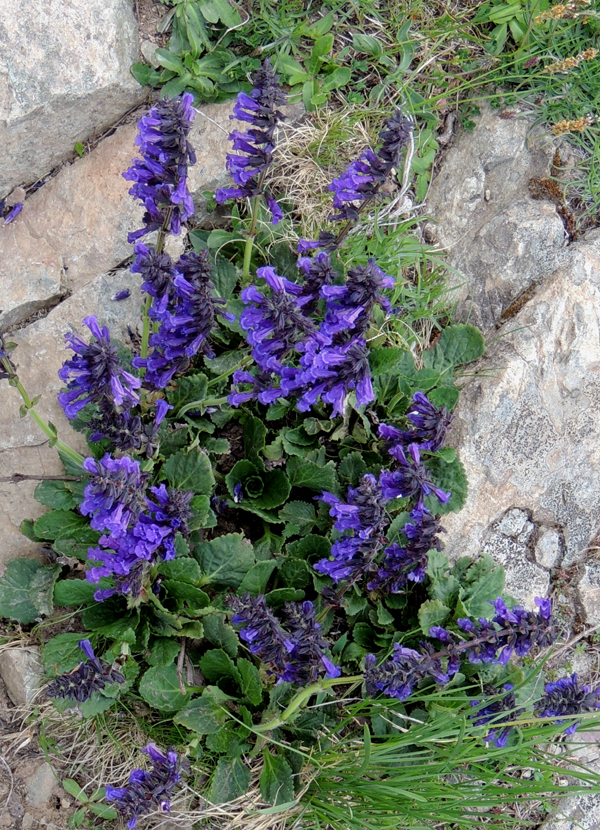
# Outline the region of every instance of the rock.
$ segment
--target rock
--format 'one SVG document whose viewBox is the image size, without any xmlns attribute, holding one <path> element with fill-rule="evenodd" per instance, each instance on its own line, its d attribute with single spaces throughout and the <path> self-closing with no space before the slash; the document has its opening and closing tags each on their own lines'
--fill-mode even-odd
<svg viewBox="0 0 600 830">
<path fill-rule="evenodd" d="M 493 524 L 483 545 L 482 552 L 489 555 L 506 569 L 505 587 L 508 594 L 514 597 L 527 607 L 535 608 L 535 597 L 546 597 L 549 587 L 549 573 L 528 558 L 530 542 L 536 526 L 530 521 L 527 513 L 519 509 L 511 509 L 501 519 Z"/>
<path fill-rule="evenodd" d="M 0 0 L 0 56 L 0 112 L 0 144 L 2 151 L 0 162 L 0 199 L 16 185 L 32 183 L 72 154 L 75 143 L 96 135 L 145 98 L 147 93 L 131 76 L 130 67 L 138 58 L 137 28 L 131 0 L 88 0 L 85 4 L 65 3 L 61 0 L 34 0 L 20 5 L 16 15 L 14 0 Z"/>
<path fill-rule="evenodd" d="M 25 648 L 11 648 L 0 653 L 0 675 L 5 684 L 10 698 L 15 705 L 24 706 L 32 700 L 38 691 L 43 677 L 43 672 L 41 664 L 39 649 L 33 646 Z"/>
<path fill-rule="evenodd" d="M 594 625 L 600 624 L 600 563 L 592 561 L 583 566 L 583 574 L 578 584 L 579 597 L 582 605 L 586 620 L 589 624 Z"/>
<path fill-rule="evenodd" d="M 568 248 L 569 261 L 541 286 L 536 294 L 505 327 L 462 390 L 450 439 L 466 467 L 470 488 L 465 507 L 459 514 L 446 516 L 444 522 L 448 530 L 447 549 L 450 556 L 476 555 L 489 539 L 497 522 L 516 506 L 527 513 L 536 530 L 531 539 L 543 539 L 546 532 L 554 529 L 564 541 L 564 568 L 580 561 L 600 525 L 600 419 L 597 414 L 600 407 L 600 233 L 594 230 L 584 241 Z"/>
<path fill-rule="evenodd" d="M 44 761 L 36 768 L 32 774 L 25 779 L 25 783 L 27 792 L 26 797 L 26 803 L 32 807 L 40 807 L 47 804 L 57 783 L 55 775 L 50 764 Z"/>
<path fill-rule="evenodd" d="M 141 53 L 147 63 L 157 69 L 160 65 L 156 57 L 156 51 L 158 47 L 158 44 L 146 39 L 141 41 L 140 48 Z"/>
<path fill-rule="evenodd" d="M 561 562 L 563 555 L 563 541 L 559 532 L 553 529 L 548 529 L 542 533 L 535 546 L 535 557 L 537 562 L 543 567 L 549 569 L 556 568 Z"/>
<path fill-rule="evenodd" d="M 427 226 L 427 233 L 433 234 L 439 247 L 446 249 L 448 264 L 459 273 L 449 270 L 450 285 L 454 287 L 453 300 L 457 302 L 457 320 L 469 320 L 486 331 L 494 328 L 511 309 L 511 304 L 523 293 L 532 290 L 569 258 L 564 248 L 565 234 L 562 221 L 551 203 L 530 199 L 528 187 L 529 178 L 546 175 L 550 159 L 548 145 L 543 148 L 539 133 L 532 130 L 530 119 L 503 120 L 487 106 L 473 131 L 461 133 L 449 151 L 440 174 L 433 182 L 427 202 L 428 213 L 438 222 L 436 227 Z"/>
<path fill-rule="evenodd" d="M 30 813 L 26 813 L 23 817 L 22 824 L 22 830 L 31 830 L 35 822 L 35 817 Z"/>
<path fill-rule="evenodd" d="M 43 395 L 36 409 L 47 420 L 55 424 L 62 439 L 81 452 L 86 452 L 83 436 L 72 430 L 59 405 L 56 397 L 62 386 L 56 372 L 72 353 L 64 349 L 64 334 L 74 328 L 88 337 L 89 333 L 81 321 L 89 314 L 97 315 L 100 323 L 108 325 L 114 338 L 128 341 L 128 325 L 135 329 L 140 322 L 139 310 L 141 302 L 140 282 L 137 275 L 121 270 L 92 279 L 74 295 L 58 305 L 44 318 L 12 334 L 11 338 L 17 345 L 13 358 L 18 367 L 19 375 L 30 396 Z M 46 437 L 30 417 L 19 418 L 20 396 L 16 389 L 7 387 L 3 394 L 0 416 L 0 476 L 11 475 L 16 472 L 35 475 L 64 474 L 57 452 L 48 447 Z M 0 526 L 3 530 L 0 546 L 0 564 L 17 555 L 39 555 L 38 546 L 21 536 L 18 529 L 23 518 L 36 518 L 46 510 L 32 498 L 38 482 L 24 481 L 19 483 L 0 483 Z M 116 291 L 130 288 L 131 298 L 115 303 L 109 299 Z"/>
<path fill-rule="evenodd" d="M 128 193 L 130 184 L 121 176 L 137 153 L 134 142 L 136 125 L 127 125 L 106 139 L 89 155 L 62 170 L 58 175 L 26 201 L 23 211 L 15 222 L 0 228 L 0 246 L 4 255 L 0 261 L 0 279 L 3 312 L 0 316 L 0 331 L 21 323 L 39 309 L 51 307 L 67 294 L 77 290 L 102 273 L 116 267 L 134 253 L 132 247 L 127 241 L 127 233 L 141 226 L 143 208 L 135 203 Z"/>
</svg>

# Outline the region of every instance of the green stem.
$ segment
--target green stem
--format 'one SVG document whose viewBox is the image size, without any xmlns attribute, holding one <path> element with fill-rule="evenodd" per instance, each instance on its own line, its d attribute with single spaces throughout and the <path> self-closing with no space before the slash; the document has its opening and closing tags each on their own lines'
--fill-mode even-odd
<svg viewBox="0 0 600 830">
<path fill-rule="evenodd" d="M 252 358 L 249 354 L 248 356 L 244 357 L 240 362 L 230 369 L 215 378 L 210 380 L 207 385 L 208 388 L 215 385 L 221 381 L 226 379 L 231 376 L 234 372 L 247 366 L 252 363 Z"/>
<path fill-rule="evenodd" d="M 194 401 L 187 404 L 178 411 L 178 415 L 180 416 L 191 410 L 200 409 L 205 411 L 206 407 L 213 406 L 219 406 L 227 402 L 227 397 L 222 397 L 220 398 L 211 398 Z"/>
<path fill-rule="evenodd" d="M 254 727 L 253 730 L 255 733 L 262 734 L 270 732 L 286 723 L 310 698 L 314 694 L 333 688 L 334 686 L 360 683 L 364 680 L 361 674 L 356 676 L 344 677 L 327 679 L 319 681 L 299 691 L 284 711 L 278 716 L 272 720 Z"/>
<path fill-rule="evenodd" d="M 1 362 L 4 367 L 10 376 L 10 382 L 19 392 L 23 401 L 27 412 L 35 422 L 51 441 L 51 445 L 56 447 L 61 453 L 69 458 L 81 468 L 84 458 L 81 454 L 74 450 L 57 437 L 56 429 L 44 420 L 35 409 L 35 404 L 30 398 L 17 375 L 14 367 L 8 358 L 3 358 Z"/>
</svg>

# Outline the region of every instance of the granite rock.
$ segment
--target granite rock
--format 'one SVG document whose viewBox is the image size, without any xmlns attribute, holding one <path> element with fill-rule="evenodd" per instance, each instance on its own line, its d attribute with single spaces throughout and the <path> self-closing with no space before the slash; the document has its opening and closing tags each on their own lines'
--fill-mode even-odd
<svg viewBox="0 0 600 830">
<path fill-rule="evenodd" d="M 447 256 L 450 285 L 454 288 L 453 299 L 457 304 L 457 319 L 478 325 L 485 331 L 493 329 L 511 309 L 513 302 L 525 292 L 531 291 L 568 260 L 563 223 L 551 202 L 530 199 L 528 187 L 530 178 L 547 175 L 551 152 L 527 117 L 505 120 L 486 106 L 472 133 L 462 132 L 448 152 L 440 173 L 432 184 L 427 202 L 427 211 L 437 224 L 426 226 L 426 231 Z"/>
<path fill-rule="evenodd" d="M 43 676 L 43 671 L 40 658 L 39 649 L 34 646 L 23 648 L 9 648 L 0 653 L 0 675 L 5 684 L 9 697 L 16 706 L 24 706 L 32 701 L 38 692 Z"/>
<path fill-rule="evenodd" d="M 49 312 L 47 316 L 12 334 L 11 338 L 17 345 L 13 358 L 18 367 L 19 375 L 30 396 L 43 395 L 36 409 L 47 420 L 55 424 L 62 439 L 77 450 L 85 452 L 85 443 L 81 434 L 72 430 L 59 405 L 56 397 L 62 386 L 57 374 L 59 368 L 72 353 L 64 348 L 64 333 L 75 329 L 89 336 L 88 330 L 80 323 L 86 315 L 96 314 L 100 323 L 109 326 L 113 337 L 128 342 L 128 326 L 135 330 L 140 323 L 141 294 L 138 277 L 125 269 L 98 276 Z M 48 447 L 46 437 L 30 417 L 19 418 L 20 397 L 17 389 L 6 387 L 2 394 L 3 405 L 0 411 L 0 476 L 8 476 L 17 472 L 31 475 L 63 473 L 62 466 L 55 450 Z M 46 510 L 34 500 L 33 495 L 37 482 L 28 480 L 17 483 L 0 482 L 0 527 L 4 528 L 0 546 L 0 564 L 17 555 L 37 555 L 38 546 L 21 536 L 18 529 L 24 518 L 36 518 Z M 130 288 L 131 298 L 114 303 L 109 299 L 116 291 Z"/>
<path fill-rule="evenodd" d="M 460 449 L 460 456 L 466 468 L 470 488 L 465 507 L 458 515 L 445 516 L 447 550 L 450 556 L 475 555 L 486 545 L 491 555 L 508 556 L 490 538 L 502 517 L 515 508 L 525 511 L 534 527 L 531 537 L 533 546 L 551 529 L 559 534 L 564 568 L 581 561 L 600 524 L 600 417 L 600 231 L 593 231 L 585 241 L 568 248 L 568 263 L 547 279 L 534 296 L 499 334 L 475 368 L 474 376 L 464 383 L 449 442 Z M 528 592 L 529 568 L 553 567 L 547 560 L 536 565 L 532 554 L 527 556 L 527 572 L 521 579 L 523 592 Z"/>
<path fill-rule="evenodd" d="M 146 91 L 131 77 L 130 68 L 139 55 L 137 28 L 131 0 L 88 0 L 84 3 L 61 0 L 33 0 L 23 3 L 18 0 L 0 0 L 0 144 L 2 151 L 0 162 L 0 199 L 16 185 L 34 182 L 72 154 L 75 143 L 97 135 L 146 97 Z"/>
</svg>

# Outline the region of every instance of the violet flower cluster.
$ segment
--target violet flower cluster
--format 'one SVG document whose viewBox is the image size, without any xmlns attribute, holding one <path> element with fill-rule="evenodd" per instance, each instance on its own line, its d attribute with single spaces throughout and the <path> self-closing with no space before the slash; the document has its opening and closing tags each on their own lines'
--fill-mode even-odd
<svg viewBox="0 0 600 830">
<path fill-rule="evenodd" d="M 382 471 L 378 479 L 371 475 L 364 475 L 358 488 L 349 488 L 347 503 L 343 502 L 333 494 L 325 492 L 319 498 L 331 506 L 330 515 L 336 519 L 335 529 L 345 535 L 333 542 L 330 559 L 322 559 L 314 565 L 315 570 L 330 577 L 335 584 L 347 580 L 349 585 L 366 575 L 368 591 L 380 594 L 399 593 L 410 583 L 422 582 L 425 577 L 429 550 L 443 548 L 438 534 L 443 531 L 438 516 L 431 513 L 423 504 L 424 497 L 433 493 L 441 503 L 447 503 L 452 495 L 435 486 L 421 460 L 419 446 L 414 440 L 423 440 L 423 449 L 441 448 L 451 419 L 446 410 L 435 408 L 422 393 L 418 391 L 413 398 L 414 407 L 407 416 L 417 426 L 418 434 L 382 424 L 379 429 L 380 436 L 393 443 L 388 452 L 397 463 L 396 469 Z M 417 500 L 402 531 L 407 541 L 403 544 L 389 543 L 384 533 L 389 523 L 384 507 L 390 500 L 397 497 Z M 402 441 L 410 440 L 405 454 Z M 373 517 L 378 511 L 379 518 L 373 522 Z"/>
<path fill-rule="evenodd" d="M 46 695 L 52 698 L 69 699 L 80 703 L 89 700 L 94 693 L 103 689 L 108 685 L 123 683 L 125 679 L 123 675 L 112 667 L 107 661 L 97 658 L 89 640 L 85 638 L 77 643 L 88 659 L 82 662 L 73 670 L 57 677 L 49 683 L 46 689 Z"/>
<path fill-rule="evenodd" d="M 387 311 L 391 310 L 390 302 L 380 291 L 394 286 L 394 280 L 377 267 L 374 260 L 350 270 L 344 286 L 331 285 L 334 275 L 328 255 L 321 253 L 313 260 L 301 259 L 299 265 L 306 278 L 303 284 L 298 284 L 276 274 L 271 266 L 258 269 L 257 273 L 272 291 L 269 297 L 255 286 L 248 287 L 241 294 L 246 307 L 239 318 L 247 337 L 257 369 L 255 373 L 240 370 L 233 375 L 235 385 L 228 399 L 231 405 L 237 406 L 254 398 L 265 404 L 271 404 L 280 398 L 296 397 L 298 411 L 307 411 L 320 400 L 332 406 L 332 416 L 343 414 L 348 394 L 354 389 L 358 405 L 365 405 L 374 400 L 365 336 L 373 307 L 379 305 Z M 321 301 L 323 308 L 322 320 L 316 319 Z M 252 389 L 239 388 L 248 383 Z"/>
<path fill-rule="evenodd" d="M 87 580 L 98 585 L 101 578 L 113 577 L 114 587 L 99 589 L 94 596 L 97 602 L 116 594 L 129 595 L 135 601 L 148 588 L 147 580 L 151 566 L 158 561 L 167 561 L 176 557 L 175 540 L 178 531 L 185 539 L 189 534 L 189 521 L 194 513 L 190 505 L 194 493 L 181 491 L 161 485 L 147 489 L 149 474 L 142 472 L 139 462 L 126 456 L 116 459 L 107 454 L 99 461 L 89 458 L 85 459 L 83 468 L 92 475 L 84 491 L 84 500 L 80 507 L 82 514 L 91 516 L 90 524 L 93 529 L 109 531 L 99 538 L 99 547 L 89 549 L 88 558 L 95 563 L 86 573 Z"/>
<path fill-rule="evenodd" d="M 158 807 L 162 812 L 170 812 L 170 798 L 173 792 L 181 781 L 183 762 L 174 750 L 163 752 L 154 744 L 150 742 L 142 752 L 150 757 L 152 764 L 152 771 L 135 769 L 130 773 L 128 785 L 124 787 L 106 786 L 105 798 L 110 802 L 114 802 L 114 806 L 127 822 L 127 827 L 131 830 L 135 828 L 139 817 Z"/>
<path fill-rule="evenodd" d="M 439 655 L 435 654 L 433 647 L 428 643 L 422 643 L 419 651 L 402 646 L 396 642 L 393 655 L 378 666 L 375 655 L 371 654 L 366 655 L 364 678 L 367 692 L 372 695 L 380 691 L 403 702 L 411 695 L 416 685 L 426 678 L 430 678 L 440 685 L 446 684 L 459 667 L 459 659 L 453 658 L 448 661 L 447 668 L 444 669 Z"/>
<path fill-rule="evenodd" d="M 517 708 L 513 684 L 508 683 L 503 686 L 504 694 L 498 694 L 497 690 L 490 686 L 484 687 L 484 692 L 492 699 L 479 709 L 471 716 L 476 726 L 485 725 L 502 721 L 498 726 L 493 726 L 484 740 L 493 742 L 497 749 L 506 747 L 508 739 L 514 728 L 512 721 L 517 720 L 525 711 Z M 469 704 L 473 707 L 480 706 L 481 700 L 472 700 Z"/>
<path fill-rule="evenodd" d="M 284 216 L 277 202 L 264 187 L 264 175 L 273 158 L 275 130 L 279 122 L 283 120 L 283 114 L 276 108 L 286 103 L 286 98 L 279 84 L 279 77 L 275 73 L 271 65 L 270 59 L 266 57 L 259 70 L 252 75 L 253 88 L 250 93 L 240 92 L 230 118 L 245 122 L 250 125 L 245 132 L 234 130 L 229 136 L 237 153 L 228 154 L 226 158 L 227 168 L 237 187 L 217 189 L 215 196 L 217 203 L 221 204 L 230 199 L 238 199 L 251 198 L 262 195 L 272 215 L 272 224 L 277 224 Z"/>
<path fill-rule="evenodd" d="M 144 384 L 160 389 L 166 387 L 175 374 L 185 372 L 196 355 L 200 353 L 210 357 L 215 356 L 209 341 L 211 333 L 215 327 L 217 314 L 232 322 L 235 316 L 221 309 L 226 300 L 214 296 L 215 287 L 212 281 L 212 270 L 208 249 L 183 255 L 174 264 L 166 253 L 157 255 L 155 251 L 140 243 L 135 248 L 137 257 L 131 270 L 140 274 L 143 280 L 142 288 L 154 298 L 149 313 L 151 318 L 156 321 L 158 330 L 150 336 L 149 343 L 152 349 L 150 356 L 143 358 L 138 356 L 133 359 L 133 366 L 145 369 Z"/>
<path fill-rule="evenodd" d="M 573 674 L 569 677 L 545 685 L 545 693 L 541 699 L 536 705 L 535 714 L 539 717 L 557 717 L 556 723 L 562 725 L 564 716 L 569 716 L 596 711 L 600 708 L 600 689 L 593 690 L 587 685 L 579 685 L 577 674 Z M 575 732 L 580 722 L 570 719 L 564 733 L 569 736 Z"/>
<path fill-rule="evenodd" d="M 327 678 L 339 677 L 341 672 L 324 653 L 330 646 L 322 635 L 322 627 L 316 620 L 314 604 L 308 601 L 301 603 L 288 603 L 284 605 L 285 627 L 267 606 L 264 595 L 252 597 L 247 592 L 243 597 L 229 596 L 226 602 L 234 613 L 232 623 L 240 627 L 239 638 L 248 645 L 249 651 L 257 656 L 266 664 L 268 672 L 276 677 L 279 682 L 289 681 L 301 686 L 315 681 L 324 670 Z"/>
<path fill-rule="evenodd" d="M 176 235 L 180 233 L 182 222 L 187 220 L 194 212 L 193 202 L 187 188 L 188 166 L 196 161 L 195 153 L 187 138 L 194 118 L 193 95 L 187 93 L 172 99 L 161 99 L 138 123 L 138 134 L 134 142 L 139 146 L 142 157 L 134 159 L 132 166 L 122 175 L 125 179 L 134 183 L 128 192 L 142 203 L 146 210 L 143 220 L 144 227 L 128 235 L 128 241 L 132 243 L 151 232 L 163 228 Z"/>
</svg>

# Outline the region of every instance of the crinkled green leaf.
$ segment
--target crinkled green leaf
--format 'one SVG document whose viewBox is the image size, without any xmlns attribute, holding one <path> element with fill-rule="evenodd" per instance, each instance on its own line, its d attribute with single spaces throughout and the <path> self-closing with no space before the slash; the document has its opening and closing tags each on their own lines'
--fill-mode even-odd
<svg viewBox="0 0 600 830">
<path fill-rule="evenodd" d="M 429 630 L 432 626 L 443 625 L 448 619 L 451 613 L 451 609 L 444 605 L 440 600 L 435 599 L 426 601 L 419 607 L 418 617 L 422 632 L 429 637 Z"/>
<path fill-rule="evenodd" d="M 283 536 L 287 537 L 295 535 L 305 535 L 311 531 L 316 522 L 316 512 L 314 506 L 308 502 L 298 501 L 290 501 L 279 512 L 279 520 L 286 523 Z"/>
<path fill-rule="evenodd" d="M 0 579 L 0 616 L 25 624 L 33 622 L 43 614 L 51 613 L 52 607 L 52 595 L 54 584 L 61 570 L 60 566 L 54 565 L 45 566 L 35 560 L 25 559 L 14 559 L 8 561 L 4 575 Z"/>
<path fill-rule="evenodd" d="M 248 699 L 253 706 L 259 706 L 262 702 L 262 684 L 260 678 L 259 671 L 253 663 L 244 658 L 238 658 L 237 665 L 241 680 L 240 684 L 240 688 L 242 692 Z"/>
<path fill-rule="evenodd" d="M 192 491 L 199 494 L 210 495 L 215 483 L 212 467 L 208 456 L 198 450 L 194 450 L 189 453 L 179 452 L 171 456 L 162 467 L 162 476 L 167 479 L 169 484 L 173 487 L 183 491 Z"/>
<path fill-rule="evenodd" d="M 206 652 L 200 660 L 200 670 L 209 683 L 216 683 L 223 678 L 231 678 L 240 686 L 242 682 L 242 677 L 229 655 L 223 649 L 213 649 Z"/>
<path fill-rule="evenodd" d="M 178 711 L 189 702 L 190 692 L 182 695 L 177 674 L 177 669 L 175 665 L 154 666 L 147 670 L 141 679 L 139 686 L 140 695 L 151 706 L 161 711 L 168 712 L 174 712 Z"/>
<path fill-rule="evenodd" d="M 261 795 L 266 802 L 273 805 L 278 805 L 294 801 L 294 791 L 292 769 L 283 756 L 272 754 L 266 746 L 263 750 L 264 767 L 259 780 Z"/>
<path fill-rule="evenodd" d="M 76 507 L 77 504 L 71 492 L 64 481 L 51 480 L 49 481 L 43 481 L 35 488 L 34 495 L 37 501 L 44 505 L 54 509 L 61 509 L 70 510 Z"/>
<path fill-rule="evenodd" d="M 357 486 L 359 480 L 367 471 L 367 467 L 360 452 L 355 451 L 348 454 L 344 458 L 340 463 L 338 467 L 338 473 L 343 482 L 348 483 L 353 486 Z"/>
<path fill-rule="evenodd" d="M 225 622 L 225 615 L 221 613 L 215 613 L 203 617 L 204 631 L 204 635 L 211 644 L 221 648 L 231 657 L 235 657 L 237 654 L 239 642 L 238 636 L 232 627 Z"/>
<path fill-rule="evenodd" d="M 278 564 L 273 560 L 265 560 L 256 563 L 245 575 L 238 589 L 238 593 L 242 594 L 247 591 L 253 596 L 264 593 L 272 573 Z"/>
<path fill-rule="evenodd" d="M 68 539 L 74 536 L 76 531 L 83 529 L 89 529 L 89 519 L 77 513 L 67 510 L 53 510 L 41 516 L 34 524 L 34 531 L 38 537 L 51 540 Z"/>
<path fill-rule="evenodd" d="M 94 600 L 94 594 L 101 586 L 91 583 L 84 579 L 72 579 L 70 580 L 61 580 L 57 582 L 54 588 L 54 603 L 60 607 L 67 607 L 91 604 Z"/>
<path fill-rule="evenodd" d="M 429 471 L 434 484 L 446 492 L 451 491 L 450 501 L 446 504 L 440 502 L 434 494 L 427 496 L 424 501 L 426 507 L 431 513 L 444 515 L 450 512 L 458 512 L 463 508 L 466 501 L 468 490 L 468 479 L 463 465 L 457 457 L 451 463 L 447 463 L 439 457 L 424 458 L 424 464 Z"/>
<path fill-rule="evenodd" d="M 289 480 L 292 486 L 308 488 L 317 491 L 335 491 L 337 487 L 337 480 L 334 463 L 330 460 L 324 467 L 319 467 L 316 463 L 297 457 L 293 457 L 288 460 L 286 467 Z"/>
<path fill-rule="evenodd" d="M 223 705 L 228 696 L 223 695 L 223 700 L 217 700 L 212 692 L 208 690 L 212 687 L 208 687 L 201 697 L 193 700 L 177 713 L 173 719 L 174 723 L 179 724 L 201 735 L 211 734 L 219 731 L 229 718 L 229 714 Z"/>
<path fill-rule="evenodd" d="M 215 769 L 210 789 L 209 801 L 213 804 L 226 804 L 243 795 L 247 792 L 251 778 L 251 772 L 239 757 L 231 759 L 220 758 Z"/>
<path fill-rule="evenodd" d="M 161 637 L 156 637 L 153 642 L 150 655 L 147 662 L 152 666 L 163 667 L 173 664 L 180 651 L 180 645 L 178 641 L 171 638 Z"/>
<path fill-rule="evenodd" d="M 236 588 L 240 585 L 245 575 L 255 563 L 252 545 L 239 533 L 230 533 L 200 544 L 194 549 L 193 554 L 200 566 L 202 573 L 200 584 L 216 584 Z"/>
</svg>

